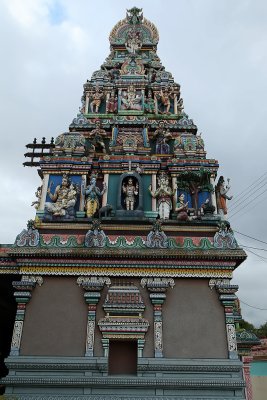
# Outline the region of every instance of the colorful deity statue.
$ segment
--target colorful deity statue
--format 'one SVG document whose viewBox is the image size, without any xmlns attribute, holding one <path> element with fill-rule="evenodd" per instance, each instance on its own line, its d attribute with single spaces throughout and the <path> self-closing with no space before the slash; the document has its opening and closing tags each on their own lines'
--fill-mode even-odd
<svg viewBox="0 0 267 400">
<path fill-rule="evenodd" d="M 144 107 L 145 112 L 150 113 L 155 113 L 155 102 L 152 96 L 152 92 L 150 90 L 148 93 L 148 96 L 145 98 Z"/>
<path fill-rule="evenodd" d="M 233 196 L 227 196 L 227 194 L 230 189 L 230 184 L 229 186 L 230 179 L 227 179 L 228 183 L 225 187 L 225 184 L 224 177 L 220 176 L 218 180 L 217 184 L 215 188 L 217 206 L 218 214 L 223 218 L 227 215 L 227 211 L 226 200 L 231 200 Z"/>
<path fill-rule="evenodd" d="M 128 32 L 126 42 L 125 41 L 125 46 L 129 53 L 135 54 L 142 46 L 142 36 L 140 31 L 135 29 L 132 29 Z"/>
<path fill-rule="evenodd" d="M 151 184 L 148 189 L 150 193 L 153 198 L 157 198 L 157 208 L 159 215 L 161 219 L 169 219 L 170 215 L 170 211 L 172 210 L 172 196 L 174 195 L 175 191 L 169 186 L 169 182 L 168 177 L 165 173 L 163 173 L 159 176 L 158 181 L 158 187 L 153 193 Z"/>
<path fill-rule="evenodd" d="M 89 135 L 93 140 L 93 144 L 96 146 L 102 147 L 101 148 L 102 152 L 106 154 L 106 150 L 103 138 L 103 136 L 106 136 L 106 132 L 105 130 L 101 128 L 101 121 L 99 120 L 97 120 L 95 124 L 96 125 L 95 129 L 92 130 Z"/>
<path fill-rule="evenodd" d="M 98 86 L 97 85 L 95 91 L 92 95 L 92 99 L 93 99 L 90 103 L 90 109 L 92 113 L 98 113 L 102 100 L 104 93 L 100 90 Z"/>
<path fill-rule="evenodd" d="M 40 205 L 41 198 L 42 192 L 42 186 L 39 186 L 36 191 L 35 194 L 35 195 L 37 199 L 37 200 L 32 202 L 31 206 L 34 206 L 35 209 L 38 210 Z"/>
<path fill-rule="evenodd" d="M 54 216 L 67 217 L 74 214 L 73 210 L 77 200 L 78 190 L 75 184 L 73 184 L 68 176 L 64 173 L 61 184 L 57 186 L 53 194 L 51 193 L 52 183 L 47 191 L 48 194 L 52 202 L 45 202 L 45 210 L 50 214 Z"/>
<path fill-rule="evenodd" d="M 181 193 L 178 198 L 178 202 L 177 202 L 175 211 L 177 212 L 177 220 L 182 221 L 187 221 L 188 219 L 188 202 L 185 203 L 185 195 L 182 193 Z"/>
<path fill-rule="evenodd" d="M 172 136 L 169 130 L 165 128 L 165 124 L 164 121 L 161 121 L 160 120 L 158 130 L 157 128 L 153 135 L 156 139 L 156 153 L 159 154 L 170 154 L 170 148 L 168 144 L 167 143 L 168 140 L 172 138 Z"/>
<path fill-rule="evenodd" d="M 168 90 L 169 89 L 163 89 L 165 90 L 161 90 L 160 95 L 160 100 L 163 107 L 163 111 L 161 112 L 164 114 L 170 114 L 171 100 L 171 95 Z"/>
<path fill-rule="evenodd" d="M 95 174 L 91 175 L 90 183 L 87 187 L 83 189 L 83 193 L 86 197 L 85 208 L 87 217 L 89 218 L 93 217 L 99 208 L 99 197 L 103 195 L 106 192 L 107 188 L 105 183 L 104 182 L 102 192 L 96 185 L 96 180 L 97 178 Z"/>
<path fill-rule="evenodd" d="M 134 211 L 134 207 L 139 194 L 139 187 L 138 182 L 134 183 L 133 178 L 129 177 L 125 185 L 125 181 L 122 185 L 122 192 L 125 196 L 124 203 L 125 201 L 126 210 L 132 211 L 133 209 Z"/>
<path fill-rule="evenodd" d="M 127 93 L 125 90 L 122 94 L 121 101 L 121 109 L 124 110 L 142 110 L 142 95 L 138 95 L 134 86 L 132 85 L 131 84 L 128 88 Z"/>
<path fill-rule="evenodd" d="M 106 106 L 106 112 L 109 113 L 113 113 L 117 112 L 118 102 L 118 97 L 116 96 L 114 91 L 112 91 L 109 98 L 107 99 Z"/>
<path fill-rule="evenodd" d="M 183 104 L 183 100 L 184 99 L 180 98 L 177 103 L 177 114 L 180 115 L 183 113 L 184 108 Z"/>
</svg>

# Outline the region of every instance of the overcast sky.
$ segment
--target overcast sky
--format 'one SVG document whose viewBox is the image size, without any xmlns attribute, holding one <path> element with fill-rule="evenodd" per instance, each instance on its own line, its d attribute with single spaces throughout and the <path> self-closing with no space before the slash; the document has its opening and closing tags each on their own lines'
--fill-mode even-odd
<svg viewBox="0 0 267 400">
<path fill-rule="evenodd" d="M 259 179 L 267 171 L 266 152 L 267 80 L 267 0 L 146 0 L 142 1 L 114 0 L 0 0 L 0 35 L 1 57 L 0 91 L 1 135 L 1 191 L 0 206 L 1 222 L 0 243 L 13 243 L 16 236 L 35 215 L 31 202 L 35 199 L 35 191 L 40 182 L 36 168 L 23 168 L 25 145 L 36 137 L 39 142 L 44 135 L 48 139 L 68 130 L 69 124 L 78 112 L 84 83 L 100 66 L 109 53 L 108 36 L 113 26 L 125 16 L 126 9 L 135 6 L 143 8 L 144 16 L 157 26 L 160 36 L 158 51 L 162 63 L 180 85 L 186 113 L 194 120 L 206 144 L 207 157 L 217 159 L 220 164 L 219 174 L 231 179 L 232 209 L 232 229 L 267 243 L 266 215 L 267 187 L 267 176 Z M 259 254 L 263 259 L 248 251 L 248 259 L 234 274 L 234 283 L 240 286 L 238 294 L 241 301 L 266 311 L 254 309 L 242 303 L 242 312 L 245 319 L 257 325 L 267 321 L 267 245 L 236 234 L 239 244 L 250 246 L 249 251 Z M 254 250 L 251 246 L 265 250 Z"/>
</svg>

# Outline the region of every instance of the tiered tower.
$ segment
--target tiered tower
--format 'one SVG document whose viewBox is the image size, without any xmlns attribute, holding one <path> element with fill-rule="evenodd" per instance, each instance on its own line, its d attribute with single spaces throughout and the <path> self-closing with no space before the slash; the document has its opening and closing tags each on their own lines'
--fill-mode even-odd
<svg viewBox="0 0 267 400">
<path fill-rule="evenodd" d="M 36 217 L 17 237 L 14 245 L 1 247 L 2 260 L 0 273 L 10 294 L 12 284 L 17 307 L 10 353 L 5 362 L 10 372 L 2 381 L 6 388 L 6 399 L 106 399 L 225 399 L 244 399 L 242 367 L 237 355 L 234 311 L 237 287 L 230 284 L 234 269 L 247 257 L 236 241 L 225 217 L 227 192 L 222 176 L 215 187 L 218 165 L 216 159 L 207 159 L 203 140 L 196 126 L 184 111 L 179 84 L 175 83 L 171 73 L 166 71 L 157 54 L 158 32 L 155 26 L 143 17 L 142 10 L 135 7 L 127 11 L 126 18 L 115 25 L 110 35 L 110 53 L 101 67 L 84 85 L 80 112 L 70 125 L 69 130 L 50 142 L 34 143 L 27 146 L 29 161 L 24 165 L 37 166 L 42 183 L 36 192 Z"/>
</svg>

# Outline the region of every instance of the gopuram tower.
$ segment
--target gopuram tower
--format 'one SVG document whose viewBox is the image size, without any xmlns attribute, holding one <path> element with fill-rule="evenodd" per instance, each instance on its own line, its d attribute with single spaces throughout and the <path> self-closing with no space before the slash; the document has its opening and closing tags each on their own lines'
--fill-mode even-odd
<svg viewBox="0 0 267 400">
<path fill-rule="evenodd" d="M 35 166 L 42 181 L 36 191 L 36 216 L 17 237 L 14 244 L 1 247 L 0 281 L 1 285 L 0 304 L 5 304 L 0 316 L 5 322 L 2 332 L 1 357 L 7 369 L 0 383 L 5 386 L 5 398 L 21 400 L 42 399 L 107 400 L 244 399 L 244 382 L 242 376 L 242 364 L 238 358 L 235 331 L 235 306 L 237 286 L 231 284 L 232 272 L 247 256 L 238 245 L 226 217 L 228 196 L 223 177 L 216 181 L 219 164 L 214 158 L 206 158 L 204 142 L 195 125 L 185 112 L 180 90 L 171 73 L 166 71 L 157 54 L 158 29 L 142 15 L 142 10 L 135 7 L 126 12 L 126 18 L 116 24 L 110 35 L 110 53 L 103 64 L 84 85 L 80 110 L 66 132 L 51 140 L 27 145 L 27 166 Z"/>
</svg>

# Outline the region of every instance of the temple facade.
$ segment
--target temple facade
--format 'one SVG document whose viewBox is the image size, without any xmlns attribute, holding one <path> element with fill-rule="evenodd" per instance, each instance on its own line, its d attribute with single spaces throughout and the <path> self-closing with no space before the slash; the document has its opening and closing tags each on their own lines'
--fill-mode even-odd
<svg viewBox="0 0 267 400">
<path fill-rule="evenodd" d="M 84 85 L 79 112 L 65 132 L 48 142 L 44 139 L 27 145 L 25 166 L 36 167 L 41 180 L 33 204 L 37 215 L 16 238 L 14 244 L 1 246 L 0 280 L 1 284 L 1 319 L 6 322 L 2 332 L 1 365 L 6 399 L 31 400 L 45 399 L 104 400 L 245 399 L 245 387 L 241 362 L 238 356 L 235 329 L 235 310 L 237 286 L 231 284 L 232 272 L 246 259 L 246 253 L 239 247 L 227 218 L 227 201 L 231 200 L 229 183 L 221 176 L 217 179 L 219 164 L 214 158 L 207 158 L 203 139 L 192 119 L 185 113 L 179 85 L 165 68 L 157 54 L 158 32 L 154 24 L 143 17 L 142 10 L 135 7 L 127 11 L 126 18 L 116 24 L 109 35 L 110 53 L 102 65 Z"/>
</svg>

